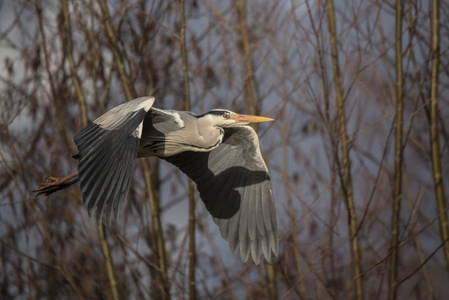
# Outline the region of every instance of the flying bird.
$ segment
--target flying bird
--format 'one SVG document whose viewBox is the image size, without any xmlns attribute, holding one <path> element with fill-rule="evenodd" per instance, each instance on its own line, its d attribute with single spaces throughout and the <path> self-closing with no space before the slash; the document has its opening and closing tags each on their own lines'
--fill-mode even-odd
<svg viewBox="0 0 449 300">
<path fill-rule="evenodd" d="M 128 192 L 136 158 L 156 156 L 176 166 L 195 182 L 201 198 L 214 221 L 219 227 L 221 235 L 228 242 L 233 253 L 239 249 L 242 260 L 246 263 L 251 253 L 254 263 L 259 264 L 261 252 L 267 260 L 271 260 L 271 251 L 277 256 L 278 250 L 277 220 L 268 170 L 261 154 L 259 140 L 257 134 L 248 124 L 255 122 L 274 121 L 269 118 L 238 114 L 228 110 L 216 109 L 201 115 L 186 111 L 164 110 L 152 107 L 155 97 L 141 97 L 115 107 L 95 120 L 76 135 L 74 140 L 79 152 L 75 157 L 79 160 L 78 171 L 83 200 L 91 217 L 94 213 L 99 224 L 104 213 L 109 225 L 113 219 L 118 221 Z"/>
</svg>

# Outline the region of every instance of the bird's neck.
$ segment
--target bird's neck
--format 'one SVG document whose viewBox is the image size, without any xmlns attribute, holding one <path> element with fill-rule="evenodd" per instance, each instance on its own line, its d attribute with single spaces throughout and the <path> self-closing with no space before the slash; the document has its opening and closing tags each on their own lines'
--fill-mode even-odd
<svg viewBox="0 0 449 300">
<path fill-rule="evenodd" d="M 223 139 L 224 134 L 224 130 L 220 127 L 213 126 L 207 127 L 203 127 L 199 126 L 198 129 L 199 136 L 198 137 L 198 141 L 196 141 L 196 144 L 199 148 L 195 151 L 210 151 L 218 147 L 221 143 Z"/>
</svg>

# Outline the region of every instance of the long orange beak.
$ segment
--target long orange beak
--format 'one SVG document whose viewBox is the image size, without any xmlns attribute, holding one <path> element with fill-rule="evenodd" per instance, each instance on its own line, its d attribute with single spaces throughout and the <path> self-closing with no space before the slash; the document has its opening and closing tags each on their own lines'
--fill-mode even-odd
<svg viewBox="0 0 449 300">
<path fill-rule="evenodd" d="M 274 119 L 260 116 L 249 115 L 237 114 L 231 114 L 230 119 L 232 119 L 238 122 L 243 123 L 256 123 L 263 122 L 274 121 Z"/>
</svg>

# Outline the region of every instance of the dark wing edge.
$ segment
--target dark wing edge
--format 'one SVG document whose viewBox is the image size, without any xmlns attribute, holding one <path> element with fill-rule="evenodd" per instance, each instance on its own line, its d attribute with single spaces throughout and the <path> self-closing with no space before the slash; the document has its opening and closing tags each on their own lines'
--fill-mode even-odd
<svg viewBox="0 0 449 300">
<path fill-rule="evenodd" d="M 267 169 L 260 152 L 257 134 L 252 128 L 246 126 L 225 129 L 225 136 L 221 145 L 210 152 L 186 152 L 164 159 L 173 164 L 195 181 L 201 198 L 212 215 L 214 221 L 219 227 L 221 236 L 229 242 L 230 249 L 235 252 L 239 249 L 242 260 L 246 262 L 251 254 L 254 263 L 259 264 L 261 252 L 268 261 L 271 261 L 271 251 L 277 256 L 279 247 L 276 215 L 272 192 L 271 181 Z"/>
<path fill-rule="evenodd" d="M 142 97 L 117 106 L 106 113 L 75 135 L 74 139 L 79 151 L 79 165 L 78 165 L 81 190 L 83 194 L 83 202 L 87 207 L 89 216 L 96 215 L 97 224 L 100 224 L 104 212 L 108 224 L 112 224 L 112 219 L 119 220 L 129 187 L 142 132 L 143 121 L 147 112 L 154 103 L 154 97 Z"/>
</svg>

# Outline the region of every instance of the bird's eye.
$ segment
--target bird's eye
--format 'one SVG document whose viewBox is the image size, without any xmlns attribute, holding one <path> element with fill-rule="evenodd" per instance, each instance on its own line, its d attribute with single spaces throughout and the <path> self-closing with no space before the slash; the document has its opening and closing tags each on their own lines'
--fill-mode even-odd
<svg viewBox="0 0 449 300">
<path fill-rule="evenodd" d="M 230 117 L 230 113 L 226 112 L 223 114 L 223 118 L 225 119 L 229 119 Z"/>
</svg>

